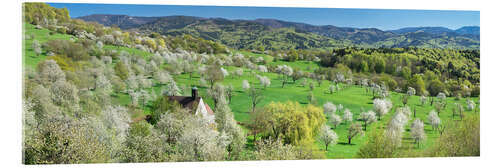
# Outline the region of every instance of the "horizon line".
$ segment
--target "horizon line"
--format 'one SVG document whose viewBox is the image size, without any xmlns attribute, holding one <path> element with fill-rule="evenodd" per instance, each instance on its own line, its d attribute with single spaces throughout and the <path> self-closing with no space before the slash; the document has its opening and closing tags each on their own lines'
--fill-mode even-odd
<svg viewBox="0 0 500 167">
<path fill-rule="evenodd" d="M 98 13 L 94 13 L 96 14 L 82 15 L 84 16 L 72 17 L 69 18 L 76 19 L 81 17 L 85 17 L 95 15 L 102 15 L 119 16 L 140 17 L 156 18 L 169 17 L 180 16 L 193 17 L 207 19 L 222 19 L 234 21 L 239 21 L 237 20 L 246 21 L 267 20 L 274 20 L 286 22 L 303 24 L 315 26 L 332 26 L 342 28 L 346 28 L 367 29 L 376 29 L 384 31 L 393 31 L 408 28 L 444 28 L 455 31 L 462 28 L 467 27 L 479 27 L 480 29 L 480 25 L 463 25 L 458 28 L 454 29 L 449 27 L 443 26 L 413 26 L 403 27 L 396 29 L 386 29 L 386 30 L 378 28 L 372 27 L 356 27 L 340 26 L 329 24 L 321 24 L 323 25 L 293 21 L 277 19 L 278 18 L 267 18 L 245 19 L 233 19 L 221 17 L 205 17 L 189 15 L 173 15 L 151 16 L 138 16 L 123 14 L 112 14 Z"/>
</svg>

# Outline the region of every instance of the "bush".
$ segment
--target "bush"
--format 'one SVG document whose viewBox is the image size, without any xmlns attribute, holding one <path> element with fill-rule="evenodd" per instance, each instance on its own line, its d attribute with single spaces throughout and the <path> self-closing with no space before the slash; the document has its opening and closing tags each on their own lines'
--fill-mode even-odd
<svg viewBox="0 0 500 167">
<path fill-rule="evenodd" d="M 167 112 L 174 112 L 180 110 L 181 106 L 175 101 L 173 101 L 169 100 L 167 96 L 163 96 L 163 95 L 159 97 L 153 102 L 153 106 L 151 112 L 151 119 L 148 121 L 152 124 L 155 125 L 160 119 L 163 114 Z M 193 107 L 196 108 L 196 107 L 197 106 Z"/>
<path fill-rule="evenodd" d="M 391 158 L 396 156 L 397 150 L 397 146 L 391 139 L 386 137 L 385 133 L 381 126 L 378 126 L 368 134 L 368 141 L 362 146 L 357 154 L 358 157 L 363 158 Z"/>
<path fill-rule="evenodd" d="M 473 115 L 465 118 L 463 121 L 453 122 L 450 124 L 446 125 L 446 128 L 444 132 L 437 140 L 433 147 L 428 150 L 427 155 L 430 156 L 448 157 L 469 156 L 480 156 L 480 124 L 479 115 Z"/>
</svg>

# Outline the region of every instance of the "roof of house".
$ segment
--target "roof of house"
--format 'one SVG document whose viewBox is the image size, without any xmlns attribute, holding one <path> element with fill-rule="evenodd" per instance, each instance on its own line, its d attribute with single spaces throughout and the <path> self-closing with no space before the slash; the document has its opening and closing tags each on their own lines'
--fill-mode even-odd
<svg viewBox="0 0 500 167">
<path fill-rule="evenodd" d="M 207 111 L 207 114 L 212 115 L 214 115 L 214 113 L 208 105 L 208 104 L 205 103 L 205 107 Z"/>
<path fill-rule="evenodd" d="M 199 103 L 201 99 L 201 97 L 197 97 L 193 98 L 192 96 L 168 96 L 169 100 L 177 101 L 183 108 L 188 108 L 192 110 L 190 111 L 196 111 L 196 108 Z M 209 104 L 204 103 L 208 114 L 211 115 L 215 114 L 214 113 L 208 105 Z"/>
</svg>

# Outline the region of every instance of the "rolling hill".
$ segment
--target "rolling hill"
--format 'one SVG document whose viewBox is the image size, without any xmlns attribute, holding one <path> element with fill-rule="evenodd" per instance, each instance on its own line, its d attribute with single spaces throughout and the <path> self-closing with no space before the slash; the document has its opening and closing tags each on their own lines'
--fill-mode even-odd
<svg viewBox="0 0 500 167">
<path fill-rule="evenodd" d="M 79 17 L 76 19 L 81 19 L 85 21 L 92 22 L 96 22 L 104 25 L 105 26 L 117 26 L 121 28 L 122 29 L 127 29 L 134 28 L 143 24 L 154 21 L 160 18 L 161 17 L 141 17 L 122 15 L 114 15 L 98 14 L 94 14 L 96 15 L 91 15 Z"/>
<path fill-rule="evenodd" d="M 360 28 L 340 27 L 329 25 L 318 26 L 302 23 L 290 22 L 273 19 L 239 20 L 232 20 L 221 18 L 207 18 L 188 16 L 141 17 L 128 16 L 124 15 L 90 15 L 77 18 L 87 21 L 94 21 L 106 25 L 115 25 L 121 28 L 146 33 L 156 32 L 164 35 L 179 36 L 177 35 L 187 34 L 222 43 L 230 47 L 238 49 L 267 50 L 306 49 L 325 49 L 352 46 L 368 48 L 383 47 L 391 48 L 400 47 L 443 48 L 466 49 L 479 49 L 480 44 L 479 33 L 479 27 L 465 27 L 455 30 L 442 27 L 412 27 L 395 30 L 385 31 L 374 28 Z"/>
</svg>

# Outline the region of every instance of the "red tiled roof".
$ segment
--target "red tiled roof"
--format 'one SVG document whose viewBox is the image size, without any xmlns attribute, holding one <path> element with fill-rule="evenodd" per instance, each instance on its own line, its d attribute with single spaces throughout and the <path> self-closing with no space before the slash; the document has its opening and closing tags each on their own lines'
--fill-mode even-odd
<svg viewBox="0 0 500 167">
<path fill-rule="evenodd" d="M 178 102 L 183 108 L 187 108 L 192 110 L 193 112 L 197 109 L 193 107 L 196 107 L 198 105 L 201 99 L 201 97 L 198 97 L 194 98 L 191 96 L 168 96 L 169 100 Z M 205 103 L 205 107 L 209 115 L 213 115 L 214 113 L 208 105 L 208 104 Z"/>
<path fill-rule="evenodd" d="M 211 108 L 210 108 L 208 104 L 205 103 L 205 107 L 207 111 L 207 114 L 210 115 L 214 115 L 214 113 Z"/>
</svg>

